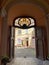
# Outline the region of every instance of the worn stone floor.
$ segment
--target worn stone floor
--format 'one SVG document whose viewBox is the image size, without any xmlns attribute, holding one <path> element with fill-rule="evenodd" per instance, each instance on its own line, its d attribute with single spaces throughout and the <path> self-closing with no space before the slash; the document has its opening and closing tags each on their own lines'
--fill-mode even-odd
<svg viewBox="0 0 49 65">
<path fill-rule="evenodd" d="M 35 57 L 35 52 L 32 48 L 28 48 L 22 49 L 23 48 L 19 49 L 15 48 L 15 58 L 9 63 L 6 65 L 49 65 L 49 61 L 45 60 L 45 61 L 38 59 Z"/>
<path fill-rule="evenodd" d="M 15 55 L 13 56 L 18 57 L 25 57 L 23 56 L 30 57 L 36 57 L 36 52 L 34 48 L 16 48 L 15 46 Z"/>
<path fill-rule="evenodd" d="M 11 62 L 6 65 L 49 65 L 49 61 L 45 60 L 47 61 L 45 61 L 35 58 L 14 58 Z"/>
</svg>

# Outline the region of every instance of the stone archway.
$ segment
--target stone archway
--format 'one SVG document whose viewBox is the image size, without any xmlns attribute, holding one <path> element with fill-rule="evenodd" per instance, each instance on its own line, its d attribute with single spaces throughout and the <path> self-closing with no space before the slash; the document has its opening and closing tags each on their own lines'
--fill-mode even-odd
<svg viewBox="0 0 49 65">
<path fill-rule="evenodd" d="M 7 16 L 5 16 L 3 21 L 7 21 L 5 23 L 7 24 L 8 12 L 11 7 L 16 4 L 20 4 L 18 3 L 22 4 L 19 2 L 15 2 L 17 1 L 10 3 L 5 7 L 5 9 L 7 14 L 5 15 Z M 47 17 L 47 11 L 45 7 L 40 4 L 36 2 L 35 1 L 35 5 L 37 5 L 37 7 L 38 7 L 42 10 L 44 11 L 46 19 Z M 23 2 L 21 3 L 25 3 L 24 2 L 27 4 L 27 3 L 25 1 Z M 47 28 L 47 33 L 48 31 L 48 26 Z M 29 0 L 30 4 L 33 4 L 30 2 Z M 4 29 L 7 27 L 5 26 L 6 27 L 2 29 Z M 7 39 L 5 37 L 5 40 L 4 41 Z M 6 37 L 8 36 L 6 35 L 5 35 Z M 7 33 L 7 28 L 6 31 Z M 5 44 L 7 43 L 6 41 Z M 3 23 L 3 25 L 4 25 L 4 24 Z M 4 34 L 3 33 L 3 35 L 4 35 Z M 48 36 L 48 35 L 47 34 L 47 36 Z M 3 43 L 4 43 L 5 42 L 3 42 Z"/>
</svg>

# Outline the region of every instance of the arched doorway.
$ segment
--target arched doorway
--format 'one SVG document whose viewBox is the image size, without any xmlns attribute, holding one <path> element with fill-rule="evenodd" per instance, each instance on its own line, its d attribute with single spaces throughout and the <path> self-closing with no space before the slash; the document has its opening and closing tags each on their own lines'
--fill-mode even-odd
<svg viewBox="0 0 49 65">
<path fill-rule="evenodd" d="M 11 32 L 11 52 L 10 52 L 11 57 L 14 57 L 14 52 L 15 50 L 14 50 L 15 46 L 18 48 L 22 48 L 23 47 L 24 48 L 32 47 L 33 48 L 33 42 L 34 42 L 34 49 L 35 51 L 33 52 L 35 55 L 34 55 L 34 58 L 36 56 L 37 58 L 44 59 L 47 57 L 44 55 L 45 54 L 44 52 L 45 52 L 45 41 L 44 41 L 44 36 L 43 33 L 44 33 L 44 30 L 43 27 L 38 27 L 36 26 L 36 22 L 34 18 L 28 17 L 25 16 L 25 17 L 23 16 L 23 17 L 19 17 L 14 19 L 13 27 L 11 29 L 12 32 Z M 28 38 L 30 38 L 29 34 L 28 33 L 31 32 L 30 34 L 31 34 L 31 40 L 30 41 L 28 41 Z M 24 34 L 27 34 L 28 36 L 25 35 L 24 37 Z M 26 55 L 23 56 L 22 54 L 23 57 L 26 57 Z M 34 33 L 34 37 L 32 33 Z M 33 57 L 33 54 L 32 54 L 32 57 Z M 28 30 L 29 32 L 27 32 Z M 20 55 L 18 55 L 19 57 Z M 24 31 L 26 31 L 24 32 Z M 25 36 L 27 36 L 25 37 Z M 17 39 L 19 39 L 17 40 Z M 33 41 L 33 40 L 35 40 Z M 30 43 L 30 42 L 32 42 Z M 21 53 L 23 53 L 21 52 Z M 16 56 L 16 54 L 15 55 Z M 34 31 L 33 30 L 34 30 Z M 18 33 L 17 32 L 18 32 Z M 22 32 L 22 33 L 21 33 Z M 17 41 L 18 41 L 18 42 Z M 29 42 L 29 43 L 28 43 Z M 33 49 L 32 49 L 33 50 Z M 29 54 L 29 53 L 28 53 Z"/>
<path fill-rule="evenodd" d="M 35 26 L 37 26 L 35 25 L 35 19 L 28 16 L 22 16 L 22 17 L 19 17 L 14 19 L 14 23 L 13 24 L 14 27 L 13 27 L 14 29 L 13 29 L 14 31 L 12 32 L 12 39 L 14 37 L 14 42 L 13 43 L 14 43 L 14 48 L 15 49 L 13 53 L 15 52 L 15 54 L 12 54 L 18 57 L 36 57 L 36 45 L 35 45 Z M 28 51 L 26 54 L 26 51 Z M 22 53 L 21 51 L 23 51 Z M 30 50 L 31 52 L 29 52 Z M 13 33 L 13 32 L 15 32 Z M 19 50 L 19 49 L 21 49 Z M 12 43 L 12 42 L 11 42 Z M 21 50 L 21 51 L 20 51 Z M 18 52 L 19 52 L 19 53 Z"/>
<path fill-rule="evenodd" d="M 15 57 L 36 57 L 36 53 L 35 40 L 35 20 L 33 18 L 25 16 L 21 17 L 20 17 L 14 20 L 15 34 L 15 41 L 14 39 L 15 45 Z M 30 51 L 30 52 L 29 53 L 29 51 Z"/>
</svg>

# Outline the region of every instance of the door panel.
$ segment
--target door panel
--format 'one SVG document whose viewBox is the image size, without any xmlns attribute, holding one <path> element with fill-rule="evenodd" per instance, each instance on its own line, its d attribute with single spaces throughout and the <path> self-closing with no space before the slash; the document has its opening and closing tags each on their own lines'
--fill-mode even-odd
<svg viewBox="0 0 49 65">
<path fill-rule="evenodd" d="M 43 32 L 43 28 L 37 27 L 36 30 L 36 39 L 37 37 L 36 41 L 36 45 L 37 49 L 36 47 L 37 53 L 37 58 L 42 59 L 44 59 L 44 44 L 45 44 L 43 39 L 44 37 Z"/>
<path fill-rule="evenodd" d="M 9 29 L 9 55 L 10 59 L 14 58 L 14 27 L 10 26 Z"/>
<path fill-rule="evenodd" d="M 11 27 L 11 55 L 13 59 L 14 57 L 14 33 L 15 35 L 14 31 L 15 33 L 14 29 L 15 31 L 14 27 Z"/>
</svg>

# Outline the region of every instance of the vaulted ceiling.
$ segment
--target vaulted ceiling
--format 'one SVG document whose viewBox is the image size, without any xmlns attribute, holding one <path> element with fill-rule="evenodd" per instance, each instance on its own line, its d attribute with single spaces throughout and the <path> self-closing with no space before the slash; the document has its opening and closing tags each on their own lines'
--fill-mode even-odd
<svg viewBox="0 0 49 65">
<path fill-rule="evenodd" d="M 3 6 L 5 3 L 8 3 L 14 0 L 0 0 L 0 5 L 2 5 Z M 46 2 L 47 4 L 49 4 L 49 0 L 40 0 L 40 2 L 42 1 L 43 2 L 43 1 Z M 18 1 L 22 1 L 22 0 L 18 0 Z M 33 0 L 30 0 L 30 1 L 33 1 Z M 39 1 L 39 0 L 36 0 Z M 23 1 L 25 1 L 23 0 Z M 29 0 L 28 0 L 29 1 Z"/>
<path fill-rule="evenodd" d="M 33 1 L 39 4 L 44 7 L 48 14 L 49 12 L 49 0 L 0 0 L 0 10 L 3 8 L 8 8 L 6 6 L 10 5 L 9 4 L 14 2 L 14 1 L 18 3 L 33 3 Z"/>
<path fill-rule="evenodd" d="M 48 6 L 49 8 L 49 0 L 34 0 L 35 1 L 39 3 L 40 5 L 40 2 L 42 6 L 42 4 L 45 5 L 45 8 L 46 6 L 49 10 Z M 15 0 L 0 0 L 0 7 L 6 6 L 7 4 L 13 1 L 15 1 Z M 29 2 L 33 2 L 33 0 L 20 0 L 16 0 L 18 2 L 26 2 L 24 1 Z"/>
<path fill-rule="evenodd" d="M 45 8 L 46 11 L 49 15 L 49 0 L 0 0 L 0 9 L 1 7 L 0 11 L 2 8 L 8 9 L 7 8 L 11 6 L 9 5 L 12 5 L 15 1 L 17 5 L 19 3 L 20 4 L 21 3 L 25 4 L 26 3 L 32 4 L 34 2 L 38 3 L 38 5 L 43 6 L 41 7 Z"/>
</svg>

